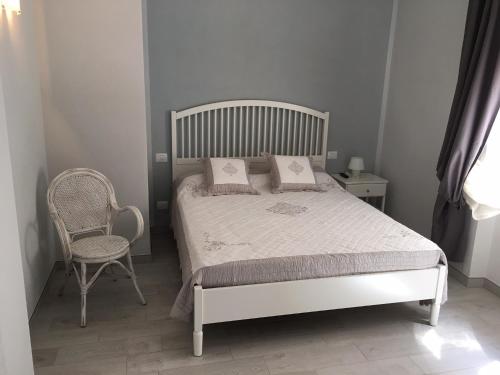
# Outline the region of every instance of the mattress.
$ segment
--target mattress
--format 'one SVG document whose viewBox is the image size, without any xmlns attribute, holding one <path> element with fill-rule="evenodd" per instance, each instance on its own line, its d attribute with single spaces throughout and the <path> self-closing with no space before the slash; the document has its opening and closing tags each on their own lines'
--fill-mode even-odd
<svg viewBox="0 0 500 375">
<path fill-rule="evenodd" d="M 446 264 L 444 253 L 437 245 L 344 190 L 334 179 L 324 172 L 315 172 L 318 182 L 325 192 L 293 192 L 272 194 L 269 174 L 250 175 L 251 182 L 261 195 L 241 195 L 207 196 L 202 174 L 185 177 L 175 189 L 172 223 L 178 246 L 183 279 L 183 284 L 171 312 L 172 317 L 187 320 L 193 309 L 193 285 L 201 285 L 206 288 L 328 277 L 355 274 L 431 268 L 440 263 Z"/>
</svg>

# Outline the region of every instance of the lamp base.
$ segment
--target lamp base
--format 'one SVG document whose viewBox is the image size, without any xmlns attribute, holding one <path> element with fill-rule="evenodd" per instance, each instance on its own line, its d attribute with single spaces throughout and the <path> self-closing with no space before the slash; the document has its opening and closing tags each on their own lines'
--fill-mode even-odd
<svg viewBox="0 0 500 375">
<path fill-rule="evenodd" d="M 362 171 L 356 170 L 351 170 L 351 177 L 354 178 L 359 178 L 360 176 L 360 172 Z"/>
</svg>

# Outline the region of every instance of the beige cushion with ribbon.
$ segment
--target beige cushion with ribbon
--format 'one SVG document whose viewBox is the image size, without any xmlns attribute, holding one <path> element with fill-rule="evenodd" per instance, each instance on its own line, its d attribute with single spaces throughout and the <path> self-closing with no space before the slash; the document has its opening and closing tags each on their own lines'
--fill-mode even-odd
<svg viewBox="0 0 500 375">
<path fill-rule="evenodd" d="M 251 185 L 249 181 L 248 170 L 248 166 L 244 159 L 224 158 L 209 158 L 205 160 L 205 173 L 208 195 L 220 195 L 243 194 L 260 194 Z"/>
<path fill-rule="evenodd" d="M 310 158 L 306 156 L 293 156 L 272 155 L 268 156 L 271 164 L 271 171 L 272 193 L 279 193 L 287 191 L 322 191 L 316 180 L 313 170 Z"/>
</svg>

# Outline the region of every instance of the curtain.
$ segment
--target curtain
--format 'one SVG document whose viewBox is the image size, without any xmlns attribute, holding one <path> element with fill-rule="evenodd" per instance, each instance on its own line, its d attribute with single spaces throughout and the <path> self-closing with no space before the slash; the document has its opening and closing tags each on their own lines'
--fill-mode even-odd
<svg viewBox="0 0 500 375">
<path fill-rule="evenodd" d="M 474 164 L 482 152 L 500 106 L 500 0 L 470 0 L 468 9 L 457 84 L 444 139 L 437 166 L 437 176 L 440 182 L 433 215 L 432 238 L 444 251 L 450 260 L 459 261 L 463 260 L 463 243 L 470 214 L 464 206 L 463 188 L 466 179 Z"/>
</svg>

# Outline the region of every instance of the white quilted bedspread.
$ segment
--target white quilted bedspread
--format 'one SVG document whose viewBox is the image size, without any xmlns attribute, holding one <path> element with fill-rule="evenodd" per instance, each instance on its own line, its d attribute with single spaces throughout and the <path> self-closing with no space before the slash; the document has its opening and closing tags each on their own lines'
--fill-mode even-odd
<svg viewBox="0 0 500 375">
<path fill-rule="evenodd" d="M 193 273 L 204 267 L 235 261 L 306 255 L 393 252 L 440 251 L 437 245 L 352 195 L 344 190 L 326 173 L 317 172 L 317 178 L 327 192 L 293 192 L 278 194 L 270 194 L 270 178 L 268 174 L 250 175 L 253 185 L 262 195 L 231 195 L 207 197 L 203 195 L 203 178 L 200 174 L 188 177 L 180 184 L 177 193 L 177 203 L 184 231 Z"/>
</svg>

